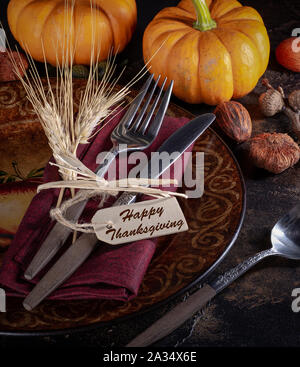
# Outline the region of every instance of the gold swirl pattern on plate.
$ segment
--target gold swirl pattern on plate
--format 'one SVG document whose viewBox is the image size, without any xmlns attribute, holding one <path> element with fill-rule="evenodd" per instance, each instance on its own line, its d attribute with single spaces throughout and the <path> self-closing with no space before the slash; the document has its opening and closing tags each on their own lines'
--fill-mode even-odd
<svg viewBox="0 0 300 367">
<path fill-rule="evenodd" d="M 18 102 L 18 95 L 17 91 L 9 87 L 11 86 L 5 85 L 0 87 L 0 104 L 1 108 L 11 108 L 15 107 L 16 103 L 17 100 Z"/>
</svg>

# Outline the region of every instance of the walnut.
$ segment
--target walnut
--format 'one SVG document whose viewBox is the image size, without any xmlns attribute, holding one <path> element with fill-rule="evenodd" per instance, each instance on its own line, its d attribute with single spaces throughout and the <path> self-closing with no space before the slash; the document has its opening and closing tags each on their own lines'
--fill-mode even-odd
<svg viewBox="0 0 300 367">
<path fill-rule="evenodd" d="M 290 136 L 286 134 L 278 133 L 263 133 L 256 136 L 250 140 L 250 157 L 253 161 L 254 164 L 258 167 L 263 168 L 271 172 L 276 174 L 280 173 L 297 163 L 300 157 L 300 148 Z"/>
</svg>

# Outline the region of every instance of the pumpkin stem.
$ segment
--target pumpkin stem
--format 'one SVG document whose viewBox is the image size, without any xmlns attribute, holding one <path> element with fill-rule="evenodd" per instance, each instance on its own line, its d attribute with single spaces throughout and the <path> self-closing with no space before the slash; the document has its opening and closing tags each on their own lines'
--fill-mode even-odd
<svg viewBox="0 0 300 367">
<path fill-rule="evenodd" d="M 196 11 L 197 16 L 197 20 L 194 22 L 193 27 L 198 30 L 202 31 L 206 31 L 211 29 L 216 28 L 217 24 L 216 23 L 211 17 L 208 7 L 205 1 L 206 0 L 192 0 Z"/>
</svg>

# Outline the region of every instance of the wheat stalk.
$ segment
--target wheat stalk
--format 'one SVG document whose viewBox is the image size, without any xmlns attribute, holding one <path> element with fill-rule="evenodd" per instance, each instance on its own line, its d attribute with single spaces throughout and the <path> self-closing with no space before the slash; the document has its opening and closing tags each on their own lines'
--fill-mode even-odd
<svg viewBox="0 0 300 367">
<path fill-rule="evenodd" d="M 40 77 L 34 61 L 30 54 L 29 49 L 25 46 L 30 66 L 28 74 L 17 49 L 19 61 L 18 63 L 11 55 L 10 60 L 14 68 L 14 72 L 21 82 L 37 116 L 43 128 L 56 162 L 59 164 L 63 163 L 61 157 L 72 154 L 75 158 L 79 144 L 87 144 L 92 136 L 98 132 L 96 126 L 103 127 L 103 121 L 124 103 L 125 97 L 130 91 L 131 86 L 146 74 L 147 70 L 145 65 L 129 83 L 116 92 L 114 88 L 124 70 L 124 68 L 118 77 L 114 77 L 116 68 L 115 59 L 111 53 L 108 59 L 104 75 L 99 83 L 97 69 L 99 54 L 95 54 L 95 42 L 94 21 L 91 22 L 92 30 L 92 46 L 90 58 L 90 70 L 85 89 L 80 98 L 77 116 L 74 117 L 72 68 L 76 43 L 72 51 L 71 39 L 72 35 L 72 22 L 75 0 L 65 0 L 65 18 L 63 44 L 55 46 L 62 48 L 62 62 L 58 63 L 58 57 L 56 53 L 57 67 L 57 75 L 56 84 L 53 88 L 48 74 L 44 48 L 42 43 L 46 75 L 47 93 Z M 76 179 L 77 173 L 60 167 L 59 171 L 63 180 L 67 181 Z M 65 188 L 61 188 L 56 206 L 59 207 L 63 199 Z M 90 6 L 93 15 L 93 0 L 90 0 Z M 74 196 L 74 189 L 70 187 L 72 196 Z M 73 243 L 77 237 L 74 231 Z"/>
<path fill-rule="evenodd" d="M 11 56 L 11 61 L 14 67 L 14 71 L 22 83 L 28 98 L 32 105 L 34 110 L 38 117 L 44 130 L 54 157 L 57 163 L 61 163 L 60 155 L 72 154 L 76 157 L 76 152 L 79 145 L 88 143 L 90 138 L 97 132 L 95 127 L 100 126 L 106 118 L 118 107 L 124 103 L 125 97 L 130 91 L 131 86 L 146 73 L 145 67 L 126 85 L 117 92 L 113 89 L 123 71 L 118 77 L 114 77 L 116 67 L 115 58 L 111 54 L 108 60 L 103 78 L 99 82 L 97 73 L 98 56 L 92 46 L 90 61 L 90 70 L 85 89 L 80 97 L 78 115 L 74 119 L 73 92 L 72 69 L 75 48 L 71 52 L 71 23 L 74 7 L 74 0 L 65 0 L 65 32 L 68 36 L 64 38 L 63 45 L 58 45 L 64 49 L 61 63 L 57 63 L 57 81 L 55 87 L 52 86 L 47 70 L 45 52 L 44 57 L 46 74 L 47 92 L 45 92 L 44 86 L 28 48 L 26 50 L 30 66 L 29 72 L 26 73 L 25 67 L 20 56 L 18 62 Z M 60 170 L 62 178 L 66 180 L 72 179 L 73 174 L 68 171 Z M 92 45 L 94 46 L 94 34 L 92 21 Z M 91 0 L 91 12 L 93 8 L 93 1 Z"/>
</svg>

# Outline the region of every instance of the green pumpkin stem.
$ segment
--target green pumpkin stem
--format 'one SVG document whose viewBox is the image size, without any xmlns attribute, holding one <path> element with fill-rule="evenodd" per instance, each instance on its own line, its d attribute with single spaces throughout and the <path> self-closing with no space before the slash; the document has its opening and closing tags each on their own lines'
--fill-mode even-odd
<svg viewBox="0 0 300 367">
<path fill-rule="evenodd" d="M 211 17 L 208 7 L 205 1 L 206 0 L 192 0 L 196 11 L 197 16 L 197 20 L 194 22 L 193 27 L 198 30 L 202 31 L 206 31 L 211 29 L 216 28 L 217 24 L 216 23 Z"/>
</svg>

